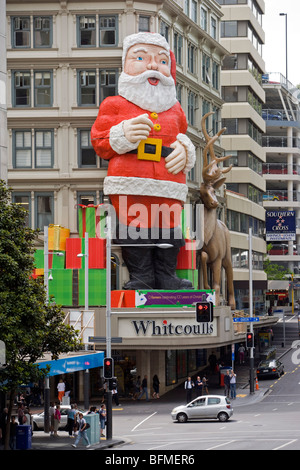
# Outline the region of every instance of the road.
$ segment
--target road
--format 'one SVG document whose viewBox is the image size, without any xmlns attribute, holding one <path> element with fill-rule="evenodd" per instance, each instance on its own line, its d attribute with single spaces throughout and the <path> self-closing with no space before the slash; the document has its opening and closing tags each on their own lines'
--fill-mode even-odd
<svg viewBox="0 0 300 470">
<path fill-rule="evenodd" d="M 274 327 L 274 343 L 278 345 L 279 354 L 285 352 L 281 360 L 285 366 L 285 374 L 279 379 L 272 379 L 264 380 L 264 387 L 269 386 L 269 391 L 261 401 L 246 405 L 234 406 L 234 415 L 228 422 L 222 423 L 215 421 L 198 421 L 181 424 L 172 421 L 170 414 L 173 405 L 152 401 L 141 413 L 138 404 L 132 404 L 120 411 L 114 418 L 114 429 L 117 429 L 117 434 L 125 439 L 126 443 L 118 448 L 118 452 L 123 451 L 138 451 L 159 452 L 172 451 L 173 453 L 185 451 L 218 450 L 300 450 L 300 349 L 289 349 L 295 339 L 298 340 L 298 328 L 297 317 L 286 317 L 285 322 L 285 336 L 286 344 L 282 347 L 282 326 L 281 322 Z"/>
</svg>

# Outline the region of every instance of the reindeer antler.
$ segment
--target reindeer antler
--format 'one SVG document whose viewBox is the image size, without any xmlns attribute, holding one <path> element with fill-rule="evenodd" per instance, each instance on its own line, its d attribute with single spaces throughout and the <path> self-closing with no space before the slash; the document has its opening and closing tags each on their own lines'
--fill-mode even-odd
<svg viewBox="0 0 300 470">
<path fill-rule="evenodd" d="M 209 112 L 202 117 L 201 122 L 202 131 L 205 137 L 206 143 L 203 153 L 204 166 L 203 167 L 202 174 L 204 182 L 208 182 L 217 181 L 221 175 L 231 171 L 232 165 L 230 167 L 221 169 L 218 167 L 218 163 L 222 162 L 232 157 L 229 155 L 222 157 L 216 157 L 214 150 L 214 144 L 217 139 L 226 131 L 226 127 L 219 130 L 215 136 L 210 137 L 206 129 L 205 120 L 214 112 Z M 207 153 L 209 149 L 211 160 L 210 164 L 208 162 Z M 213 172 L 208 173 L 214 166 L 216 167 Z"/>
</svg>

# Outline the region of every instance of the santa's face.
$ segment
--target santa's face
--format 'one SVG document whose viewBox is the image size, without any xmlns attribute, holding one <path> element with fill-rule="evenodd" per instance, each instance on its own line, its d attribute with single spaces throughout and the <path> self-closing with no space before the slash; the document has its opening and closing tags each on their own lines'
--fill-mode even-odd
<svg viewBox="0 0 300 470">
<path fill-rule="evenodd" d="M 175 84 L 170 72 L 169 60 L 169 52 L 159 46 L 148 44 L 138 44 L 133 46 L 128 50 L 124 64 L 124 70 L 119 78 L 119 94 L 130 101 L 144 109 L 151 111 L 161 112 L 167 110 L 175 104 L 176 100 L 176 93 Z"/>
</svg>

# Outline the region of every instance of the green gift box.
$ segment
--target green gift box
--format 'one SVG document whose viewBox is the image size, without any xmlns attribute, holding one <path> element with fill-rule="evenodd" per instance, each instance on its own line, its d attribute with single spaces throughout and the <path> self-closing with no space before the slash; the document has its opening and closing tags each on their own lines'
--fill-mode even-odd
<svg viewBox="0 0 300 470">
<path fill-rule="evenodd" d="M 54 296 L 54 300 L 56 304 L 68 306 L 72 306 L 72 293 L 73 273 L 73 269 L 52 269 L 51 274 L 53 279 L 49 281 L 49 296 Z"/>
<path fill-rule="evenodd" d="M 87 206 L 79 204 L 78 206 L 79 208 L 78 220 L 79 224 L 78 226 L 79 232 L 79 237 L 85 237 L 85 233 L 87 232 L 90 238 L 98 237 L 99 238 L 104 238 L 102 222 L 106 219 L 104 215 L 100 217 L 100 211 L 99 207 L 103 204 L 95 205 L 87 205 Z"/>
<path fill-rule="evenodd" d="M 198 270 L 196 269 L 177 269 L 176 272 L 177 276 L 182 279 L 186 279 L 192 282 L 194 288 L 197 289 L 198 287 Z"/>
<path fill-rule="evenodd" d="M 89 291 L 88 302 L 89 306 L 93 306 L 106 305 L 106 269 L 89 269 L 88 277 L 89 277 L 88 287 Z M 78 284 L 79 288 L 79 294 L 78 298 L 80 306 L 85 304 L 85 270 L 81 269 L 79 272 L 79 280 Z"/>
</svg>

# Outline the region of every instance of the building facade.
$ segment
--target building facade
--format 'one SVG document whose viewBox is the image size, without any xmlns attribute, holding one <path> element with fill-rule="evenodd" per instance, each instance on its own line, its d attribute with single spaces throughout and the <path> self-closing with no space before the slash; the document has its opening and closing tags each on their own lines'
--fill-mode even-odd
<svg viewBox="0 0 300 470">
<path fill-rule="evenodd" d="M 226 184 L 227 208 L 227 225 L 231 232 L 232 258 L 234 269 L 234 282 L 237 308 L 249 309 L 249 263 L 252 262 L 253 272 L 253 292 L 254 310 L 258 313 L 265 309 L 265 291 L 267 287 L 266 275 L 263 269 L 263 262 L 266 251 L 264 236 L 265 218 L 265 210 L 263 206 L 263 195 L 265 191 L 265 182 L 262 172 L 262 167 L 266 160 L 265 151 L 262 140 L 265 129 L 265 122 L 262 115 L 262 111 L 265 100 L 265 92 L 262 85 L 262 78 L 265 68 L 262 52 L 265 37 L 262 24 L 262 20 L 265 9 L 265 2 L 261 0 L 218 0 L 223 14 L 221 25 L 221 43 L 230 53 L 223 62 L 221 77 L 222 91 L 222 96 L 225 102 L 222 111 L 222 125 L 228 128 L 221 141 L 226 153 L 233 155 L 227 164 L 233 164 L 233 168 L 228 174 Z M 252 247 L 253 259 L 249 259 L 249 228 L 252 228 Z"/>
</svg>

